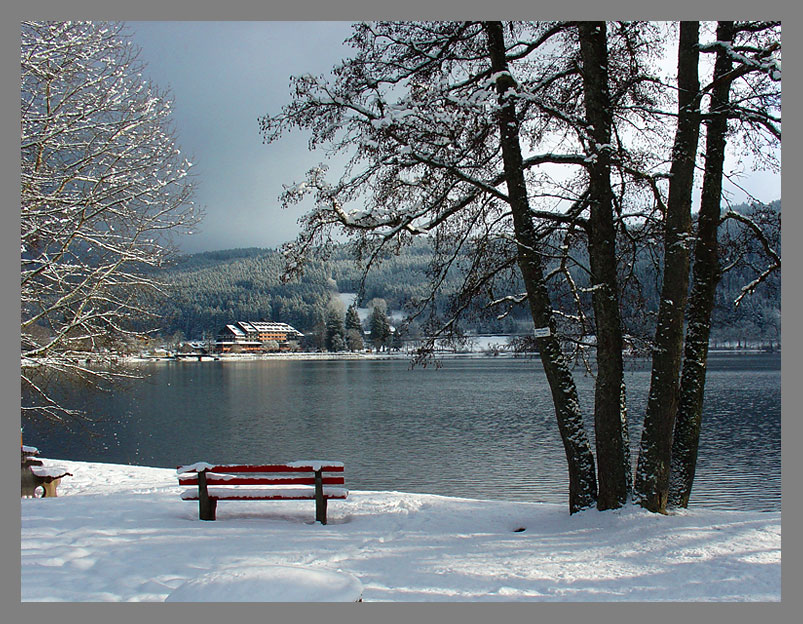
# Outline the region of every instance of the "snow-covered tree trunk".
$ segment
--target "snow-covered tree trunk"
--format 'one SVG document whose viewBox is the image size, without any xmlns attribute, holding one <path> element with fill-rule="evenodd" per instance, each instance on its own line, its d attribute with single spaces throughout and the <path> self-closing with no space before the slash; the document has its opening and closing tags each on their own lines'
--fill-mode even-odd
<svg viewBox="0 0 803 624">
<path fill-rule="evenodd" d="M 545 281 L 538 241 L 530 214 L 519 135 L 519 129 L 514 100 L 507 92 L 516 86 L 507 64 L 502 22 L 486 22 L 485 27 L 488 38 L 488 49 L 500 102 L 498 116 L 505 177 L 513 220 L 518 253 L 518 263 L 527 292 L 527 297 L 535 327 L 550 328 L 550 335 L 538 339 L 541 358 L 552 394 L 558 424 L 568 463 L 569 477 L 569 504 L 571 514 L 593 505 L 596 497 L 596 482 L 594 462 L 579 406 L 575 384 L 556 337 L 551 304 Z"/>
<path fill-rule="evenodd" d="M 617 275 L 616 240 L 613 215 L 613 191 L 611 185 L 611 140 L 612 114 L 608 83 L 608 48 L 605 22 L 579 22 L 579 31 L 586 118 L 590 125 L 587 149 L 591 161 L 587 168 L 589 175 L 589 254 L 596 340 L 597 371 L 594 408 L 596 455 L 598 470 L 598 495 L 597 506 L 601 510 L 619 507 L 628 500 L 631 484 L 631 471 L 623 384 L 622 333 Z"/>
<path fill-rule="evenodd" d="M 653 351 L 651 381 L 642 434 L 635 484 L 636 497 L 641 505 L 654 512 L 665 512 L 668 494 L 671 452 L 675 418 L 678 402 L 678 388 L 683 342 L 683 324 L 688 290 L 691 240 L 691 205 L 700 121 L 699 48 L 699 22 L 681 22 L 678 51 L 678 121 L 672 156 L 671 173 L 665 220 L 664 265 L 661 296 Z"/>
<path fill-rule="evenodd" d="M 721 276 L 718 252 L 718 228 L 720 220 L 722 187 L 728 120 L 728 110 L 731 81 L 723 79 L 732 71 L 733 62 L 725 47 L 718 50 L 714 73 L 714 88 L 711 95 L 710 116 L 706 128 L 705 168 L 694 257 L 692 289 L 689 302 L 688 323 L 680 388 L 680 397 L 674 430 L 669 497 L 669 505 L 683 507 L 688 505 L 696 468 L 701 426 L 711 319 L 717 285 Z M 718 23 L 717 40 L 731 45 L 734 35 L 734 24 L 731 20 Z"/>
</svg>

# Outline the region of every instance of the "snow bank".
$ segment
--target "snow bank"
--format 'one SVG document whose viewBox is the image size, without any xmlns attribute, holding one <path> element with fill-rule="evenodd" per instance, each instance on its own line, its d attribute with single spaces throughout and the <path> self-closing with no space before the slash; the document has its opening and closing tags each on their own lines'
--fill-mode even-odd
<svg viewBox="0 0 803 624">
<path fill-rule="evenodd" d="M 356 602 L 361 600 L 362 584 L 350 574 L 291 566 L 259 566 L 242 569 L 223 570 L 209 573 L 185 583 L 167 597 L 165 602 Z"/>
<path fill-rule="evenodd" d="M 271 570 L 310 599 L 314 575 L 301 582 L 282 566 L 314 572 L 350 575 L 361 584 L 363 601 L 778 601 L 781 597 L 781 514 L 775 513 L 694 510 L 666 517 L 653 515 L 635 507 L 601 513 L 592 510 L 569 517 L 565 505 L 472 500 L 396 492 L 351 491 L 347 500 L 330 500 L 327 525 L 315 524 L 313 502 L 221 502 L 215 523 L 198 520 L 198 504 L 181 500 L 175 470 L 58 460 L 74 475 L 63 479 L 56 499 L 21 499 L 21 600 L 26 601 L 150 601 L 179 600 L 181 587 L 218 591 L 230 582 L 238 585 L 216 595 L 221 599 L 241 600 L 251 584 Z"/>
</svg>

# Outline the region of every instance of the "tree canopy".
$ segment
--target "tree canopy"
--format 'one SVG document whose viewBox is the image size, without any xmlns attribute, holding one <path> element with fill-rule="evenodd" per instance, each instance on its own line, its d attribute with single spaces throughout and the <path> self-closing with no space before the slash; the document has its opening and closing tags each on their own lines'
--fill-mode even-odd
<svg viewBox="0 0 803 624">
<path fill-rule="evenodd" d="M 700 44 L 698 23 L 664 24 L 633 22 L 380 22 L 356 24 L 350 41 L 355 52 L 332 70 L 332 78 L 303 75 L 292 80 L 293 99 L 281 112 L 263 117 L 260 128 L 266 143 L 299 127 L 310 134 L 310 145 L 344 156 L 348 161 L 332 179 L 323 165 L 310 168 L 304 181 L 288 186 L 282 201 L 288 207 L 311 195 L 315 207 L 302 218 L 302 234 L 285 248 L 288 275 L 297 275 L 314 254 L 331 252 L 338 231 L 348 236 L 355 260 L 368 272 L 388 253 L 397 253 L 419 236 L 433 240 L 429 293 L 421 302 L 420 310 L 433 301 L 446 275 L 457 266 L 463 279 L 452 300 L 450 315 L 429 330 L 431 338 L 457 331 L 459 319 L 478 298 L 502 313 L 520 303 L 529 307 L 567 456 L 571 512 L 595 504 L 601 509 L 619 506 L 630 498 L 630 459 L 622 371 L 625 325 L 620 303 L 643 292 L 633 259 L 652 252 L 662 274 L 659 297 L 652 402 L 667 411 L 648 420 L 645 432 L 657 435 L 658 446 L 642 437 L 638 497 L 647 508 L 664 510 L 666 479 L 653 479 L 667 464 L 673 426 L 685 297 L 690 262 L 691 196 L 698 154 L 696 143 L 701 122 L 719 117 L 734 121 L 735 135 L 755 146 L 762 163 L 774 164 L 772 148 L 780 139 L 780 24 L 769 22 L 738 23 L 739 41 L 721 41 L 709 26 Z M 581 352 L 594 348 L 596 460 L 592 455 L 563 346 L 569 341 Z M 717 51 L 737 64 L 731 73 L 695 78 L 700 52 Z M 743 95 L 720 113 L 701 104 L 724 82 Z M 679 30 L 677 71 L 663 72 L 657 64 L 666 43 Z M 662 378 L 671 379 L 668 405 L 654 395 Z M 524 288 L 518 294 L 498 296 L 518 279 Z"/>
<path fill-rule="evenodd" d="M 201 215 L 192 201 L 191 164 L 179 151 L 170 122 L 171 102 L 166 93 L 141 78 L 142 65 L 137 59 L 138 50 L 126 36 L 121 25 L 91 22 L 22 22 L 21 31 L 21 309 L 22 385 L 31 402 L 23 409 L 33 409 L 55 418 L 70 411 L 55 403 L 46 390 L 46 380 L 55 373 L 73 374 L 96 379 L 105 373 L 80 366 L 69 352 L 97 348 L 130 332 L 130 318 L 149 314 L 142 304 L 142 292 L 159 288 L 157 282 L 143 274 L 142 268 L 162 266 L 170 251 L 170 233 L 190 231 Z"/>
</svg>

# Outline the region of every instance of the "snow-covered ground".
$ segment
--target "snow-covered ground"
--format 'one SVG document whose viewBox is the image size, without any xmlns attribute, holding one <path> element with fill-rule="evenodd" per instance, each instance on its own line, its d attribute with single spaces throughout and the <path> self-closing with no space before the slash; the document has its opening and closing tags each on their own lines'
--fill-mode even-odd
<svg viewBox="0 0 803 624">
<path fill-rule="evenodd" d="M 313 524 L 314 502 L 220 502 L 216 522 L 199 521 L 197 503 L 180 500 L 175 470 L 58 460 L 74 475 L 61 481 L 58 498 L 21 500 L 21 601 L 164 601 L 171 593 L 176 600 L 193 588 L 243 601 L 242 591 L 220 594 L 222 578 L 231 588 L 240 574 L 283 574 L 289 584 L 300 567 L 313 571 L 312 580 L 339 572 L 347 584 L 357 578 L 363 601 L 775 601 L 781 598 L 781 513 L 725 512 L 692 509 L 676 515 L 657 516 L 632 507 L 612 512 L 587 511 L 570 517 L 564 505 L 473 500 L 397 492 L 352 491 L 347 500 L 329 502 L 329 525 Z M 245 597 L 259 602 L 259 594 Z"/>
</svg>

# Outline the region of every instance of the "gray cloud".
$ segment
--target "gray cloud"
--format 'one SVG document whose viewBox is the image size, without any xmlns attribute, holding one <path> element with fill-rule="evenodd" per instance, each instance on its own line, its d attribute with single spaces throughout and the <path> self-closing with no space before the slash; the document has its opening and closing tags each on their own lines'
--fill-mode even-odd
<svg viewBox="0 0 803 624">
<path fill-rule="evenodd" d="M 325 74 L 350 50 L 341 44 L 352 34 L 348 22 L 210 22 L 129 22 L 132 38 L 142 49 L 142 58 L 148 65 L 147 74 L 160 86 L 171 90 L 175 103 L 174 114 L 179 143 L 193 162 L 198 184 L 197 201 L 208 213 L 197 234 L 181 241 L 182 251 L 189 252 L 240 247 L 275 247 L 296 236 L 298 219 L 310 206 L 301 204 L 288 211 L 280 209 L 278 199 L 283 185 L 302 179 L 307 169 L 321 161 L 322 156 L 308 152 L 306 135 L 292 134 L 273 144 L 264 146 L 258 131 L 258 117 L 276 112 L 290 100 L 289 79 L 292 74 Z M 767 202 L 781 197 L 780 175 L 752 173 L 748 169 L 738 183 Z M 738 187 L 726 184 L 727 198 L 736 204 L 747 199 Z"/>
<path fill-rule="evenodd" d="M 198 185 L 196 201 L 206 209 L 207 215 L 197 234 L 181 241 L 182 250 L 188 252 L 239 247 L 276 247 L 297 233 L 297 220 L 304 211 L 303 205 L 291 211 L 280 210 L 277 199 L 284 184 L 301 179 L 308 168 L 321 160 L 321 156 L 308 153 L 305 135 L 290 136 L 272 145 L 263 145 L 258 130 L 258 117 L 276 112 L 290 99 L 289 76 L 302 73 L 324 74 L 348 51 L 341 44 L 352 32 L 345 22 L 128 22 L 132 38 L 142 48 L 141 57 L 147 64 L 146 75 L 162 88 L 169 88 L 174 100 L 174 115 L 179 145 L 193 163 Z"/>
</svg>

